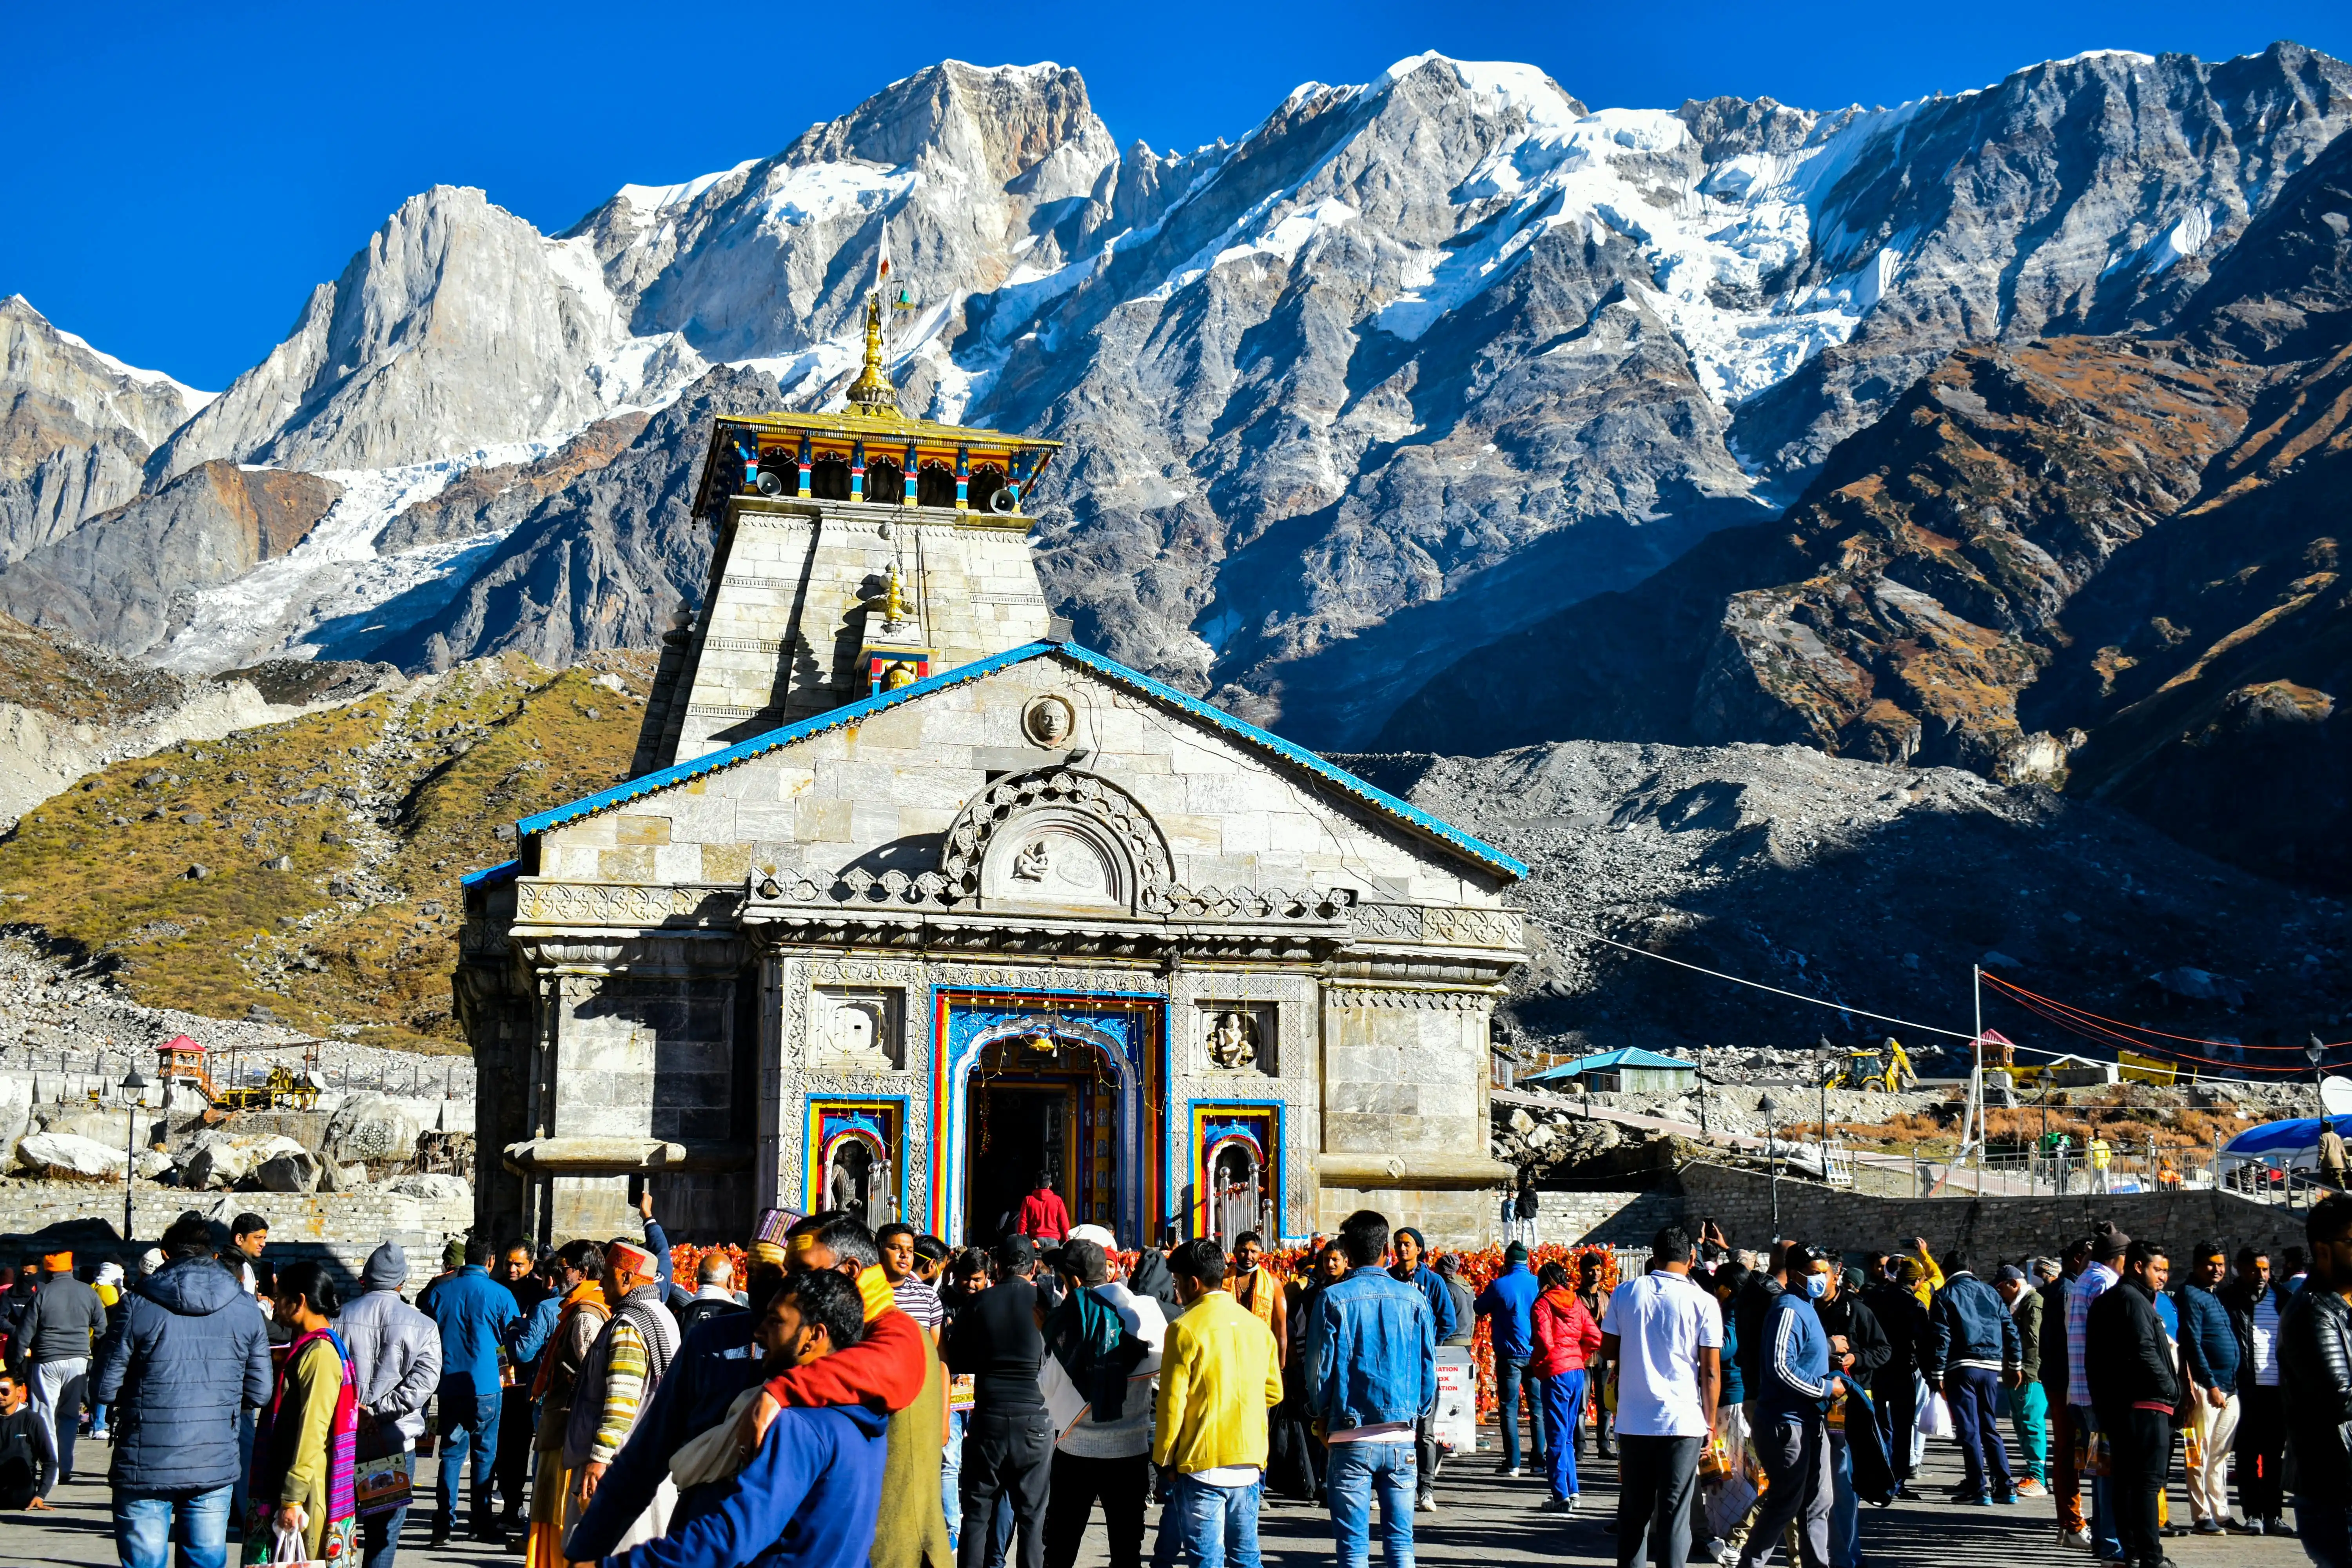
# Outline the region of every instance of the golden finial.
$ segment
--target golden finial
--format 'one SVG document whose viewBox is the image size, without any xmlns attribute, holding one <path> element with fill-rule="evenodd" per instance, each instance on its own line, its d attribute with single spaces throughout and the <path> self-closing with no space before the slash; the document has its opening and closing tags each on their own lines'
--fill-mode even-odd
<svg viewBox="0 0 2352 1568">
<path fill-rule="evenodd" d="M 879 289 L 870 292 L 866 314 L 865 358 L 861 372 L 846 395 L 852 408 L 870 416 L 900 416 L 895 388 L 883 371 L 882 326 L 882 303 Z"/>
<path fill-rule="evenodd" d="M 911 618 L 911 608 L 905 597 L 902 581 L 898 565 L 894 563 L 889 569 L 887 581 L 883 616 L 886 624 L 902 624 Z"/>
</svg>

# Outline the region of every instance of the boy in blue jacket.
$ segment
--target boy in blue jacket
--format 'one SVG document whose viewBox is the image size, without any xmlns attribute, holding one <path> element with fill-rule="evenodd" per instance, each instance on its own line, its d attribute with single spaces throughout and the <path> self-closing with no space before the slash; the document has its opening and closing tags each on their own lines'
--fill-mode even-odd
<svg viewBox="0 0 2352 1568">
<path fill-rule="evenodd" d="M 601 1568 L 865 1568 L 876 1533 L 886 1457 L 887 1415 L 856 1405 L 823 1407 L 785 1407 L 777 1413 L 752 1455 L 732 1475 L 686 1488 L 664 1537 L 598 1561 Z M 771 1300 L 758 1332 L 766 1357 L 761 1375 L 774 1375 L 857 1342 L 865 1327 L 864 1302 L 856 1282 L 831 1269 L 792 1274 Z"/>
</svg>

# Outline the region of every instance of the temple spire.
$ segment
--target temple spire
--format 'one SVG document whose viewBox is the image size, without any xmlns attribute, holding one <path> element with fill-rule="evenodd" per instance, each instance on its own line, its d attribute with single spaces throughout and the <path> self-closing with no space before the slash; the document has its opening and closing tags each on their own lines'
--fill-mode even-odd
<svg viewBox="0 0 2352 1568">
<path fill-rule="evenodd" d="M 886 217 L 882 226 L 873 287 L 869 293 L 866 310 L 865 355 L 861 372 L 846 395 L 853 409 L 870 416 L 901 416 L 895 388 L 883 370 L 883 298 L 889 273 L 888 222 Z"/>
</svg>

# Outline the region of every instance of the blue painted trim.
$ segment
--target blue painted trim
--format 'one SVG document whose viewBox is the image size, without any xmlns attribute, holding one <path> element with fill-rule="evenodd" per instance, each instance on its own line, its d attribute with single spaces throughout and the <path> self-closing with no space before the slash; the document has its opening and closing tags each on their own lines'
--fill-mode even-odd
<svg viewBox="0 0 2352 1568">
<path fill-rule="evenodd" d="M 1175 689 L 1075 644 L 1065 644 L 1058 650 L 1074 662 L 1177 709 L 1215 729 L 1246 742 L 1306 770 L 1343 792 L 1429 837 L 1515 879 L 1526 877 L 1528 867 L 1509 855 L 1413 806 L 1307 750 Z"/>
<path fill-rule="evenodd" d="M 520 875 L 520 860 L 516 858 L 463 874 L 459 879 L 461 887 L 467 889 L 494 885 L 515 879 Z"/>
<path fill-rule="evenodd" d="M 518 836 L 528 837 L 669 787 L 698 779 L 830 730 L 859 722 L 902 702 L 989 675 L 1034 658 L 1053 654 L 1179 710 L 1206 725 L 1304 770 L 1348 795 L 1424 836 L 1512 879 L 1525 878 L 1529 868 L 1514 858 L 1324 760 L 1318 754 L 1076 644 L 1037 642 L 909 683 L 893 692 L 878 693 L 519 821 Z"/>
<path fill-rule="evenodd" d="M 516 825 L 519 837 L 530 837 L 669 787 L 696 780 L 810 737 L 860 721 L 908 700 L 983 677 L 1051 650 L 1052 644 L 1034 643 L 912 682 L 894 691 L 873 695 L 751 738 L 728 748 L 641 776 L 568 804 L 520 820 Z"/>
<path fill-rule="evenodd" d="M 1286 1228 L 1293 1216 L 1289 1212 L 1288 1177 L 1289 1173 L 1287 1106 L 1278 1099 L 1245 1100 L 1212 1096 L 1188 1100 L 1184 1120 L 1185 1165 L 1189 1175 L 1194 1151 L 1190 1147 L 1200 1110 L 1226 1108 L 1240 1110 L 1271 1110 L 1274 1121 L 1274 1148 L 1268 1152 L 1274 1165 L 1275 1247 L 1304 1242 L 1311 1232 L 1312 1214 L 1298 1217 L 1307 1223 L 1307 1228 L 1293 1233 Z"/>
</svg>

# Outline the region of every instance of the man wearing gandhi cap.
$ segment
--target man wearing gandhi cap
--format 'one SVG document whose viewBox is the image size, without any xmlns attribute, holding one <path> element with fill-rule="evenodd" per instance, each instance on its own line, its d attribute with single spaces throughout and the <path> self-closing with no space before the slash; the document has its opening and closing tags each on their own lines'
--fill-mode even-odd
<svg viewBox="0 0 2352 1568">
<path fill-rule="evenodd" d="M 578 1475 L 577 1495 L 583 1510 L 592 1502 L 606 1468 L 617 1456 L 658 1388 L 679 1345 L 677 1324 L 666 1306 L 653 1252 L 638 1244 L 616 1237 L 604 1247 L 604 1293 L 613 1311 L 589 1352 L 578 1379 L 563 1447 L 565 1465 Z M 614 1549 L 622 1551 L 663 1534 L 677 1491 L 666 1484 L 620 1538 Z"/>
<path fill-rule="evenodd" d="M 72 1253 L 60 1250 L 41 1259 L 45 1277 L 18 1331 L 32 1366 L 31 1384 L 37 1432 L 43 1445 L 40 1497 L 46 1499 L 60 1480 L 70 1479 L 94 1342 L 106 1331 L 107 1310 L 95 1290 L 74 1277 Z"/>
</svg>

